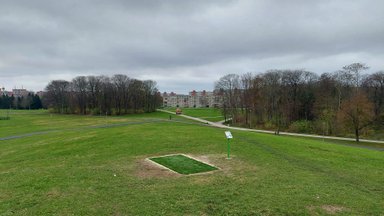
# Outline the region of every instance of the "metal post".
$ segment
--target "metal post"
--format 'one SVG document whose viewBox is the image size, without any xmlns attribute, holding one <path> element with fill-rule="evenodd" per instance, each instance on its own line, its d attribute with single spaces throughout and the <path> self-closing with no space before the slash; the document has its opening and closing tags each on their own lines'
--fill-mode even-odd
<svg viewBox="0 0 384 216">
<path fill-rule="evenodd" d="M 227 139 L 227 159 L 230 159 L 230 139 Z"/>
<path fill-rule="evenodd" d="M 252 117 L 251 119 L 252 115 L 252 109 L 250 109 L 249 112 L 249 127 L 252 128 Z"/>
</svg>

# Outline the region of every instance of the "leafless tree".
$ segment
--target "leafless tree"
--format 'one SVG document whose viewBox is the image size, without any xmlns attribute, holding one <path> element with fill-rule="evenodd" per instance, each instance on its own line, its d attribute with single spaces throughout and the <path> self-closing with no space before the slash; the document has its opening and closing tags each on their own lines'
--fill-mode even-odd
<svg viewBox="0 0 384 216">
<path fill-rule="evenodd" d="M 341 121 L 347 128 L 351 128 L 354 130 L 356 141 L 359 142 L 360 136 L 360 131 L 366 127 L 371 124 L 374 119 L 373 106 L 372 102 L 370 102 L 364 94 L 359 92 L 350 99 L 346 100 L 342 103 L 342 107 L 338 115 L 338 116 Z"/>
<path fill-rule="evenodd" d="M 383 124 L 384 120 L 384 71 L 381 71 L 374 73 L 365 78 L 363 82 L 363 87 L 368 96 L 369 100 L 373 102 L 374 106 L 374 111 L 376 118 L 376 122 L 379 124 Z"/>
<path fill-rule="evenodd" d="M 345 73 L 347 80 L 351 80 L 355 88 L 355 91 L 358 92 L 360 85 L 361 87 L 362 80 L 362 76 L 361 72 L 368 69 L 369 67 L 365 65 L 367 64 L 361 63 L 352 63 L 352 64 L 344 66 L 343 68 L 343 72 Z"/>
<path fill-rule="evenodd" d="M 47 93 L 46 92 L 45 102 L 47 106 L 51 107 L 57 112 L 61 113 L 65 113 L 68 107 L 68 92 L 70 84 L 68 81 L 62 80 L 54 80 L 49 83 L 45 89 Z"/>
<path fill-rule="evenodd" d="M 240 79 L 239 75 L 233 74 L 229 74 L 225 76 L 219 79 L 220 80 L 215 83 L 215 89 L 219 91 L 223 94 L 223 108 L 224 114 L 225 116 L 230 115 L 228 116 L 232 117 L 232 122 L 236 124 L 236 120 L 240 106 Z"/>
<path fill-rule="evenodd" d="M 128 98 L 128 91 L 130 83 L 130 79 L 125 75 L 119 74 L 112 76 L 112 80 L 114 85 L 115 108 L 115 109 L 118 115 L 122 114 L 123 109 L 127 114 L 129 101 Z"/>
<path fill-rule="evenodd" d="M 72 80 L 72 87 L 77 104 L 77 108 L 79 109 L 79 113 L 83 114 L 87 114 L 87 91 L 88 85 L 87 78 L 84 76 L 78 76 Z"/>
<path fill-rule="evenodd" d="M 119 74 L 110 78 L 106 76 L 79 76 L 75 78 L 70 82 L 59 80 L 50 82 L 46 88 L 47 91 L 46 104 L 57 112 L 63 113 L 94 114 L 124 114 L 132 112 L 151 112 L 161 105 L 161 97 L 157 91 L 156 82 L 149 80 L 143 81 L 132 79 L 125 75 Z"/>
</svg>

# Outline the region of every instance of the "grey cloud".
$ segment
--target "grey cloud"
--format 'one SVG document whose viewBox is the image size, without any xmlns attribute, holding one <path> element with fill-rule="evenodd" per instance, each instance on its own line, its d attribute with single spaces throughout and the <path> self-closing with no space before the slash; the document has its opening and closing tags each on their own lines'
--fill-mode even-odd
<svg viewBox="0 0 384 216">
<path fill-rule="evenodd" d="M 286 1 L 261 0 L 257 1 L 209 1 L 205 0 L 191 1 L 149 1 L 127 1 L 123 0 L 103 1 L 86 0 L 80 1 L 18 0 L 20 1 L 1 1 L 0 14 L 0 85 L 4 85 L 8 88 L 22 84 L 22 77 L 37 74 L 47 75 L 36 78 L 36 84 L 30 88 L 37 90 L 42 89 L 50 79 L 70 74 L 75 75 L 124 73 L 136 77 L 158 77 L 160 90 L 177 90 L 187 86 L 206 86 L 225 73 L 241 73 L 251 71 L 261 71 L 265 69 L 287 67 L 303 67 L 319 72 L 337 70 L 345 64 L 357 61 L 365 62 L 376 70 L 382 70 L 379 59 L 383 56 L 384 45 L 382 37 L 384 35 L 383 18 L 384 2 L 379 0 L 331 1 L 306 1 L 302 0 Z M 181 80 L 165 81 L 169 76 L 174 74 L 182 79 L 198 75 L 204 78 L 205 83 L 198 79 L 193 79 L 188 85 Z M 12 79 L 8 77 L 21 77 Z"/>
</svg>

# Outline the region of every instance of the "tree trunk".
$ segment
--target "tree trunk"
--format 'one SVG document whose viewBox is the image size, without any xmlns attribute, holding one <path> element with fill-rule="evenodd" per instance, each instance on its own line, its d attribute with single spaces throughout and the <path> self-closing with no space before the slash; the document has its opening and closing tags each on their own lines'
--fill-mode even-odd
<svg viewBox="0 0 384 216">
<path fill-rule="evenodd" d="M 359 129 L 357 128 L 355 128 L 355 132 L 356 142 L 359 142 Z"/>
</svg>

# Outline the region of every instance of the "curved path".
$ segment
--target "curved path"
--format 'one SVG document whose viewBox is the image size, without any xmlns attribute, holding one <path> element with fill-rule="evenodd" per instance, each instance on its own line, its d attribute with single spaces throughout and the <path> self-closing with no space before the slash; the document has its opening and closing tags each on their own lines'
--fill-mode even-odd
<svg viewBox="0 0 384 216">
<path fill-rule="evenodd" d="M 243 131 L 257 132 L 262 133 L 275 134 L 275 132 L 273 131 L 264 130 L 252 129 L 236 127 L 223 125 L 222 123 L 218 122 L 212 122 L 202 119 L 185 115 L 181 114 L 179 116 L 193 120 L 197 121 L 216 127 L 220 128 L 236 130 Z M 302 137 L 316 138 L 327 139 L 339 140 L 348 141 L 355 141 L 355 139 L 353 138 L 336 137 L 330 136 L 313 135 L 307 134 L 292 133 L 286 132 L 281 132 L 278 134 L 283 135 L 293 136 Z M 376 140 L 360 139 L 361 142 L 373 143 L 377 143 L 384 144 L 384 141 Z M 158 111 L 164 112 L 172 114 L 176 114 L 172 112 L 166 110 L 158 109 Z"/>
</svg>

